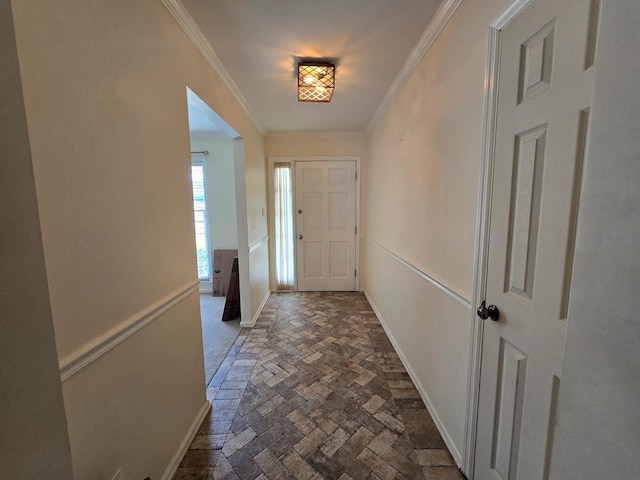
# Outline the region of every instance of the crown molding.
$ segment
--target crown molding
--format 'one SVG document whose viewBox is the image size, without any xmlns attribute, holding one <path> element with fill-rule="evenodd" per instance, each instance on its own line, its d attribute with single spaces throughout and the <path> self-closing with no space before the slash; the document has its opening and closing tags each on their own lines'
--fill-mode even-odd
<svg viewBox="0 0 640 480">
<path fill-rule="evenodd" d="M 419 41 L 412 51 L 407 60 L 393 82 L 367 126 L 366 133 L 368 134 L 373 130 L 389 107 L 392 101 L 407 81 L 421 60 L 433 44 L 456 10 L 462 2 L 462 0 L 445 0 L 441 5 L 423 33 Z"/>
<path fill-rule="evenodd" d="M 215 51 L 183 4 L 181 0 L 160 0 L 167 9 L 210 66 L 220 77 L 223 82 L 238 102 L 255 126 L 264 136 L 267 132 L 265 127 L 259 120 L 235 82 L 230 75 L 216 54 Z"/>
<path fill-rule="evenodd" d="M 268 132 L 266 135 L 267 138 L 284 138 L 282 139 L 291 138 L 364 138 L 368 134 L 364 131 L 292 131 L 286 132 Z"/>
</svg>

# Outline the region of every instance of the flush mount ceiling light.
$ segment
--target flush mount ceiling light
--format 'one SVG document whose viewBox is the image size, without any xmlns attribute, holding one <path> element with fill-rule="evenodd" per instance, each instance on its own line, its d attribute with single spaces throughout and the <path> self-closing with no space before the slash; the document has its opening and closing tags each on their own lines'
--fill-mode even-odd
<svg viewBox="0 0 640 480">
<path fill-rule="evenodd" d="M 306 63 L 298 63 L 298 101 L 303 102 L 328 102 L 331 100 L 335 83 L 335 65 L 327 63 Z"/>
</svg>

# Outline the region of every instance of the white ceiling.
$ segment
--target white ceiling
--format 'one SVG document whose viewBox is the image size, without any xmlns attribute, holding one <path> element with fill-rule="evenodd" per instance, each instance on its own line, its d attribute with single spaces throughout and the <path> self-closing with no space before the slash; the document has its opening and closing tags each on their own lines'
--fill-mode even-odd
<svg viewBox="0 0 640 480">
<path fill-rule="evenodd" d="M 184 4 L 260 122 L 270 132 L 333 131 L 364 131 L 442 2 L 438 0 L 182 0 Z M 301 103 L 297 101 L 296 63 L 299 58 L 323 58 L 334 60 L 337 65 L 334 96 L 330 103 Z"/>
</svg>

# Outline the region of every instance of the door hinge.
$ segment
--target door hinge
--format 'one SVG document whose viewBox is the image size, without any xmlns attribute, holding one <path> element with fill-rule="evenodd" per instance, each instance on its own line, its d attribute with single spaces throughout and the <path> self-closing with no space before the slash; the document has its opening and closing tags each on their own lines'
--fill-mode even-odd
<svg viewBox="0 0 640 480">
<path fill-rule="evenodd" d="M 355 226 L 355 233 L 357 236 L 358 231 L 357 226 Z"/>
<path fill-rule="evenodd" d="M 355 175 L 355 179 L 357 182 L 358 177 L 358 173 L 356 170 Z"/>
<path fill-rule="evenodd" d="M 354 277 L 357 277 L 357 270 L 354 270 Z"/>
</svg>

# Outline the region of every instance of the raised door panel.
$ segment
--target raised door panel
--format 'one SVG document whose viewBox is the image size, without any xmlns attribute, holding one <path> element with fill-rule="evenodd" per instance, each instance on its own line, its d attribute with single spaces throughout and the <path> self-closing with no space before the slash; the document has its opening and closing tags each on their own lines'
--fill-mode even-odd
<svg viewBox="0 0 640 480">
<path fill-rule="evenodd" d="M 353 290 L 355 286 L 355 228 L 356 224 L 355 179 L 355 161 L 347 161 L 305 162 L 296 162 L 296 228 L 298 237 L 297 246 L 297 288 L 302 291 L 336 291 Z"/>
<path fill-rule="evenodd" d="M 500 310 L 499 321 L 486 320 L 484 325 L 475 466 L 474 477 L 479 480 L 538 480 L 547 478 L 564 348 L 568 299 L 571 293 L 571 275 L 585 145 L 593 79 L 591 70 L 584 68 L 590 40 L 591 2 L 577 2 L 570 0 L 532 0 L 499 34 L 499 84 L 495 131 L 486 296 L 487 304 L 496 304 Z"/>
</svg>

